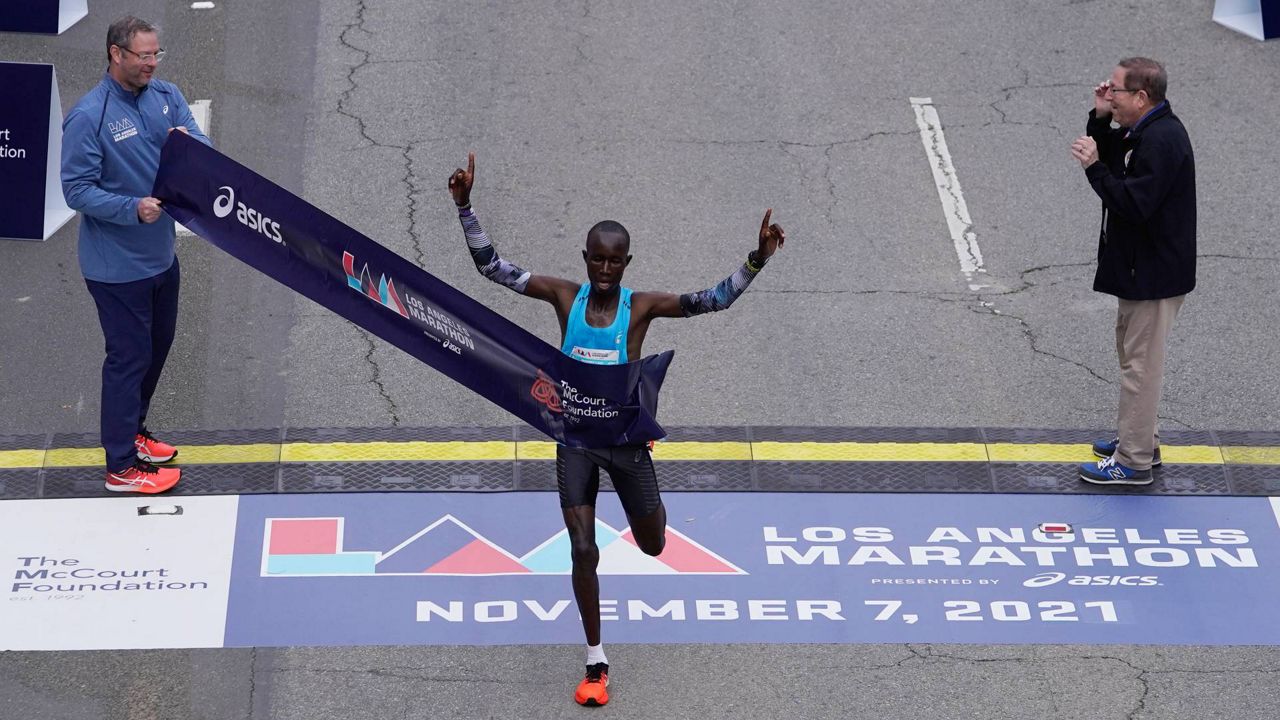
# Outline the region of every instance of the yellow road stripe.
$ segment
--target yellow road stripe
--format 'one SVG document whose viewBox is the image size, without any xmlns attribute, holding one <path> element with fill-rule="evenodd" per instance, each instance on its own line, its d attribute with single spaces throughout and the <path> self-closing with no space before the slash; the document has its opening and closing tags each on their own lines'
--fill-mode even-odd
<svg viewBox="0 0 1280 720">
<path fill-rule="evenodd" d="M 253 463 L 278 463 L 281 456 L 281 446 L 273 443 L 264 444 L 187 446 L 181 446 L 176 461 L 183 464 L 230 464 Z"/>
<path fill-rule="evenodd" d="M 104 451 L 99 448 L 65 448 L 47 450 L 44 467 L 67 467 L 104 466 L 106 461 Z"/>
<path fill-rule="evenodd" d="M 992 462 L 1086 462 L 1094 458 L 1090 444 L 1031 444 L 994 443 L 986 445 Z M 1224 460 L 1223 454 L 1218 447 L 1201 445 L 1189 446 L 1179 446 L 1163 445 L 1161 448 L 1163 461 L 1175 464 L 1222 464 Z"/>
<path fill-rule="evenodd" d="M 1094 458 L 1090 444 L 1035 444 L 991 443 L 986 446 L 990 460 L 994 462 L 1075 462 L 1082 463 Z"/>
<path fill-rule="evenodd" d="M 1177 446 L 1161 445 L 1162 462 L 1180 464 L 1223 464 L 1224 458 L 1222 450 L 1215 446 Z"/>
<path fill-rule="evenodd" d="M 743 442 L 659 442 L 655 444 L 653 456 L 656 461 L 750 461 L 753 456 L 751 444 Z"/>
<path fill-rule="evenodd" d="M 794 442 L 688 442 L 657 442 L 654 453 L 654 461 L 915 462 L 1027 462 L 1065 463 L 1086 462 L 1093 457 L 1088 444 L 1002 443 Z M 502 441 L 451 441 L 443 442 L 404 442 L 308 443 L 181 446 L 178 464 L 229 464 L 295 462 L 454 461 L 554 460 L 556 443 L 548 441 L 514 442 Z M 1166 445 L 1161 447 L 1164 461 L 1171 464 L 1280 464 L 1280 447 L 1250 446 Z M 48 450 L 22 449 L 0 451 L 0 469 L 77 467 L 103 465 L 105 456 L 100 448 L 60 448 Z"/>
<path fill-rule="evenodd" d="M 935 461 L 985 462 L 988 458 L 984 445 L 976 443 L 901 443 L 891 442 L 869 443 L 845 442 L 824 443 L 816 442 L 759 442 L 752 444 L 753 458 L 758 461 L 852 461 L 871 462 L 914 461 Z"/>
<path fill-rule="evenodd" d="M 44 465 L 46 452 L 43 450 L 25 449 L 19 450 L 0 451 L 0 468 L 39 468 Z"/>
<path fill-rule="evenodd" d="M 1220 449 L 1224 459 L 1229 464 L 1257 464 L 1280 465 L 1280 448 L 1274 447 L 1230 446 L 1225 446 Z"/>
<path fill-rule="evenodd" d="M 547 441 L 517 442 L 516 455 L 516 460 L 554 460 L 556 456 L 556 443 Z"/>
<path fill-rule="evenodd" d="M 653 457 L 655 461 L 750 461 L 752 457 L 751 444 L 743 442 L 702 442 L 689 441 L 685 442 L 656 442 Z M 554 460 L 556 456 L 556 443 L 552 442 L 535 441 L 517 443 L 516 460 Z"/>
<path fill-rule="evenodd" d="M 281 461 L 288 462 L 404 461 L 509 461 L 515 459 L 515 443 L 504 441 L 449 441 L 445 442 L 376 442 L 354 443 L 287 443 L 282 446 Z"/>
</svg>

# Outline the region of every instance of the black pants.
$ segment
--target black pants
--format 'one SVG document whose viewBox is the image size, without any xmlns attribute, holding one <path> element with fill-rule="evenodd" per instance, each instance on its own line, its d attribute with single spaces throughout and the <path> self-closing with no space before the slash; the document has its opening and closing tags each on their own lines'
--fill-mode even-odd
<svg viewBox="0 0 1280 720">
<path fill-rule="evenodd" d="M 623 446 L 600 449 L 581 449 L 557 445 L 557 480 L 562 508 L 586 505 L 595 507 L 599 486 L 599 475 L 602 468 L 608 473 L 625 511 L 629 518 L 639 518 L 649 515 L 659 506 L 660 498 L 656 476 L 649 450 L 646 445 Z"/>
<path fill-rule="evenodd" d="M 89 290 L 95 302 L 105 341 L 106 358 L 102 367 L 100 431 L 108 470 L 121 470 L 132 465 L 136 456 L 134 440 L 144 425 L 150 403 L 176 332 L 180 278 L 179 264 L 176 257 L 169 269 L 153 277 L 125 283 L 104 283 L 85 279 Z"/>
</svg>

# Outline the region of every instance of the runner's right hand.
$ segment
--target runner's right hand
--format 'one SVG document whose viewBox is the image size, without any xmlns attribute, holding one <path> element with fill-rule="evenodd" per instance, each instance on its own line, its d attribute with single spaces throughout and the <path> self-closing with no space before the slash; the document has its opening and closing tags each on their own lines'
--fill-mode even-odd
<svg viewBox="0 0 1280 720">
<path fill-rule="evenodd" d="M 466 170 L 459 168 L 452 173 L 448 181 L 448 187 L 456 205 L 460 207 L 467 205 L 474 180 L 475 170 L 475 153 L 471 151 L 468 155 L 468 162 Z"/>
</svg>

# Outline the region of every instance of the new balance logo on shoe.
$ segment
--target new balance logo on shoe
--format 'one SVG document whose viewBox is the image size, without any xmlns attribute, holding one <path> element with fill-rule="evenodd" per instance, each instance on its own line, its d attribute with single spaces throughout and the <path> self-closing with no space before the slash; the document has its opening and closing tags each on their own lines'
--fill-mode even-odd
<svg viewBox="0 0 1280 720">
<path fill-rule="evenodd" d="M 1154 478 L 1151 469 L 1138 470 L 1127 467 L 1115 461 L 1114 457 L 1108 457 L 1096 463 L 1087 463 L 1080 466 L 1079 470 L 1080 478 L 1086 482 L 1102 485 L 1133 485 L 1138 486 L 1151 484 Z"/>
</svg>

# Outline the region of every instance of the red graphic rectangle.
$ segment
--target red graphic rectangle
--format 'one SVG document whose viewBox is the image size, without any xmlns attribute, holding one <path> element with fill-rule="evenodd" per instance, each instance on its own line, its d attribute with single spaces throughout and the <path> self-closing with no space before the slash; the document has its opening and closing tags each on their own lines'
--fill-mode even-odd
<svg viewBox="0 0 1280 720">
<path fill-rule="evenodd" d="M 339 550 L 339 519 L 335 518 L 326 519 L 270 519 L 268 555 L 309 554 L 336 554 Z"/>
</svg>

